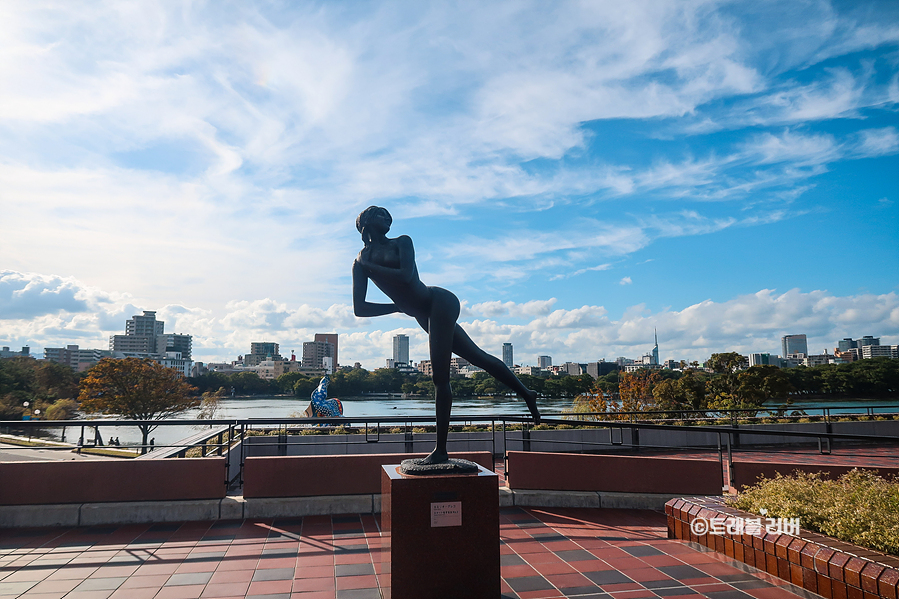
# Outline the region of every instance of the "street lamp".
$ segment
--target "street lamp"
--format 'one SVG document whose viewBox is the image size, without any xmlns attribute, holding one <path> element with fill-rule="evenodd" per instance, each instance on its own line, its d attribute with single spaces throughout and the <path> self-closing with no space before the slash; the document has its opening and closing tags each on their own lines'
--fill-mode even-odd
<svg viewBox="0 0 899 599">
<path fill-rule="evenodd" d="M 35 409 L 33 412 L 34 417 L 39 420 L 40 418 L 41 410 L 39 409 Z"/>
</svg>

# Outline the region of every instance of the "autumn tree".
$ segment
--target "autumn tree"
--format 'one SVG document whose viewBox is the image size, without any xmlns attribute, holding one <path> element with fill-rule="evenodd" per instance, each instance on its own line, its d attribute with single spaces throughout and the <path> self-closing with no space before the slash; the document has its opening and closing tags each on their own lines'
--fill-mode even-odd
<svg viewBox="0 0 899 599">
<path fill-rule="evenodd" d="M 599 420 L 604 419 L 615 420 L 621 417 L 617 414 L 621 410 L 619 402 L 615 394 L 608 390 L 597 380 L 593 387 L 580 394 L 575 397 L 571 411 L 573 414 L 597 414 L 588 418 L 594 420 Z M 586 416 L 577 416 L 578 419 L 584 419 Z"/>
<path fill-rule="evenodd" d="M 224 387 L 220 387 L 217 391 L 207 391 L 202 394 L 200 400 L 200 410 L 197 415 L 197 419 L 208 420 L 213 420 L 221 407 L 221 401 L 227 396 L 227 392 Z"/>
<path fill-rule="evenodd" d="M 619 378 L 619 395 L 621 399 L 621 411 L 626 412 L 638 412 L 651 410 L 655 408 L 655 401 L 653 395 L 653 388 L 661 382 L 662 378 L 658 371 L 647 369 L 640 369 L 631 373 L 620 373 Z"/>
<path fill-rule="evenodd" d="M 144 421 L 137 425 L 142 434 L 142 446 L 145 453 L 149 434 L 157 427 L 159 421 L 198 405 L 200 400 L 190 395 L 197 390 L 187 382 L 178 371 L 163 366 L 151 360 L 134 358 L 116 359 L 104 358 L 87 372 L 80 385 L 81 409 L 86 412 L 118 415 L 125 418 Z"/>
</svg>

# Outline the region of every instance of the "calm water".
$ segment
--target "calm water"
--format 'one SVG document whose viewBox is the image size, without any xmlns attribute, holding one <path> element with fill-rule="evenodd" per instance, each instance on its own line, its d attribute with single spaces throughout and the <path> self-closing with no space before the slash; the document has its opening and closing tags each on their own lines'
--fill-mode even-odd
<svg viewBox="0 0 899 599">
<path fill-rule="evenodd" d="M 290 397 L 256 397 L 246 398 L 223 399 L 215 415 L 217 419 L 284 418 L 301 413 L 309 404 L 309 400 Z M 345 417 L 389 416 L 434 416 L 434 399 L 416 398 L 412 399 L 351 397 L 342 400 Z M 494 414 L 511 415 L 528 415 L 526 403 L 514 397 L 490 397 L 486 398 L 462 398 L 454 400 L 453 416 Z M 150 434 L 157 445 L 173 444 L 179 440 L 202 430 L 202 427 L 182 426 L 160 426 Z M 104 443 L 117 436 L 122 444 L 139 444 L 141 440 L 139 430 L 135 427 L 101 427 L 101 435 Z M 538 405 L 543 413 L 558 413 L 571 405 L 571 399 L 538 399 Z M 193 408 L 169 420 L 188 420 L 196 418 L 199 410 Z M 77 440 L 80 430 L 78 425 L 67 432 L 67 441 Z M 94 433 L 86 432 L 85 437 L 91 437 Z"/>
<path fill-rule="evenodd" d="M 288 397 L 256 397 L 227 399 L 223 400 L 214 418 L 221 419 L 284 418 L 305 410 L 309 403 L 308 399 Z M 434 416 L 434 404 L 432 399 L 416 398 L 412 399 L 351 397 L 342 400 L 345 417 L 386 416 Z M 528 411 L 524 402 L 515 397 L 457 398 L 453 405 L 453 415 L 527 415 Z M 899 400 L 848 400 L 837 402 L 815 401 L 796 401 L 787 410 L 803 410 L 812 415 L 822 413 L 816 409 L 833 405 L 850 406 L 857 409 L 833 409 L 832 413 L 855 411 L 859 408 L 878 406 L 892 406 L 874 411 L 899 411 Z M 161 426 L 151 433 L 157 445 L 172 444 L 203 429 L 184 425 L 180 426 Z M 100 431 L 105 444 L 110 437 L 118 437 L 122 444 L 139 444 L 141 439 L 137 427 L 102 427 Z M 571 406 L 571 399 L 552 399 L 540 398 L 538 404 L 542 413 L 557 413 Z M 199 409 L 192 409 L 177 416 L 171 420 L 195 419 Z M 80 425 L 68 429 L 67 440 L 74 441 L 80 433 Z M 92 436 L 93 432 L 85 432 L 86 437 Z M 780 404 L 769 404 L 773 409 Z"/>
</svg>

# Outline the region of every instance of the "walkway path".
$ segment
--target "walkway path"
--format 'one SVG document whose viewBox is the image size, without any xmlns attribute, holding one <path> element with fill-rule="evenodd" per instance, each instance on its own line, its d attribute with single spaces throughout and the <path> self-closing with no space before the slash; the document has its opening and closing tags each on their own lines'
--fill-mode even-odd
<svg viewBox="0 0 899 599">
<path fill-rule="evenodd" d="M 30 599 L 245 599 L 379 599 L 380 539 L 377 516 L 352 514 L 273 520 L 17 530 L 0 530 L 0 597 Z M 503 598 L 651 599 L 685 596 L 714 599 L 794 599 L 811 595 L 782 581 L 711 552 L 702 551 L 680 541 L 666 539 L 664 514 L 643 510 L 535 509 L 505 508 L 501 515 Z"/>
</svg>

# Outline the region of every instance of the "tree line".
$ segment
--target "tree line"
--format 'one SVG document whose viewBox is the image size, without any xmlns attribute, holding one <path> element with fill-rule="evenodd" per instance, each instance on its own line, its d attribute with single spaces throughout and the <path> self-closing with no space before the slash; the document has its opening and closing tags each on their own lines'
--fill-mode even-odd
<svg viewBox="0 0 899 599">
<path fill-rule="evenodd" d="M 19 357 L 0 360 L 0 420 L 21 420 L 25 416 L 32 416 L 38 409 L 41 419 L 69 419 L 79 407 L 74 398 L 78 395 L 80 376 L 67 366 L 49 361 L 39 361 L 29 358 Z"/>
<path fill-rule="evenodd" d="M 899 393 L 899 360 L 884 358 L 862 360 L 846 364 L 783 369 L 773 366 L 761 365 L 743 369 L 747 358 L 737 353 L 712 354 L 703 371 L 695 367 L 680 371 L 643 369 L 632 373 L 621 373 L 616 386 L 597 381 L 589 391 L 578 396 L 574 403 L 574 412 L 630 412 L 651 411 L 674 412 L 684 410 L 712 411 L 728 409 L 755 410 L 771 400 L 787 406 L 796 398 L 842 399 L 857 398 L 895 398 Z"/>
<path fill-rule="evenodd" d="M 419 373 L 406 374 L 394 369 L 381 368 L 371 371 L 361 368 L 335 371 L 330 377 L 329 396 L 338 397 L 359 396 L 372 393 L 403 393 L 414 396 L 431 396 L 434 392 L 434 386 L 430 378 Z M 208 373 L 188 380 L 201 392 L 214 391 L 223 387 L 229 395 L 232 389 L 236 395 L 291 394 L 300 397 L 309 397 L 319 383 L 321 377 L 288 372 L 273 380 L 263 380 L 254 373 L 243 372 L 234 374 Z M 524 375 L 519 377 L 526 386 L 547 397 L 575 397 L 591 388 L 595 381 L 589 374 L 575 376 L 543 377 Z M 479 372 L 468 378 L 459 376 L 452 379 L 453 394 L 458 397 L 487 396 L 509 393 L 509 389 L 484 372 Z M 606 382 L 617 382 L 617 373 L 612 373 Z"/>
<path fill-rule="evenodd" d="M 663 370 L 639 370 L 633 373 L 612 372 L 595 380 L 587 374 L 540 377 L 521 374 L 522 383 L 546 397 L 571 398 L 578 411 L 686 410 L 747 409 L 760 406 L 771 399 L 786 402 L 795 398 L 895 398 L 899 393 L 899 360 L 880 358 L 856 361 L 848 364 L 782 369 L 771 366 L 754 366 L 744 370 L 746 358 L 737 353 L 712 354 L 703 371 L 694 365 L 681 371 Z M 89 396 L 104 368 L 107 376 L 112 376 L 111 362 L 124 366 L 127 360 L 106 360 L 84 373 L 75 373 L 66 365 L 26 358 L 0 359 L 0 420 L 19 420 L 40 410 L 40 419 L 61 420 L 73 417 L 77 410 L 93 406 L 78 403 Z M 290 394 L 307 399 L 319 383 L 320 377 L 289 372 L 274 380 L 264 380 L 254 373 L 242 372 L 233 374 L 211 373 L 187 379 L 180 393 L 195 398 L 186 403 L 198 405 L 202 394 L 237 395 Z M 356 368 L 336 372 L 331 377 L 329 397 L 347 397 L 375 393 L 399 393 L 427 397 L 433 395 L 433 382 L 419 373 L 407 374 L 384 368 L 372 371 Z M 485 373 L 480 372 L 469 378 L 455 377 L 452 382 L 454 394 L 459 397 L 486 396 L 509 393 L 509 389 Z M 127 362 L 136 370 L 138 363 Z M 173 370 L 168 376 L 179 376 Z"/>
</svg>

